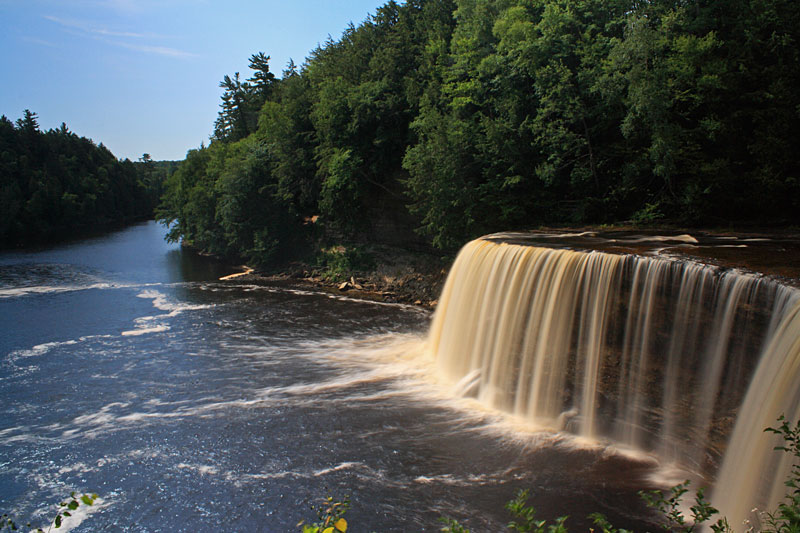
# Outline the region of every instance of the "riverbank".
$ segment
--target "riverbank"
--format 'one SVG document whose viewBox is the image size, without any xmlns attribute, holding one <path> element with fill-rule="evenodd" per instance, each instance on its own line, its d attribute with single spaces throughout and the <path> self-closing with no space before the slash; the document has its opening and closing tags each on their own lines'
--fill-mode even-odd
<svg viewBox="0 0 800 533">
<path fill-rule="evenodd" d="M 242 272 L 221 278 L 222 281 L 231 280 L 238 282 L 269 283 L 289 283 L 301 286 L 310 287 L 335 294 L 346 294 L 353 297 L 390 303 L 401 303 L 415 305 L 431 309 L 435 308 L 451 263 L 451 259 L 438 257 L 432 254 L 410 252 L 397 249 L 382 248 L 369 251 L 374 264 L 371 269 L 357 269 L 333 273 L 329 269 L 302 262 L 293 262 L 277 270 L 255 270 L 245 265 L 241 265 Z"/>
</svg>

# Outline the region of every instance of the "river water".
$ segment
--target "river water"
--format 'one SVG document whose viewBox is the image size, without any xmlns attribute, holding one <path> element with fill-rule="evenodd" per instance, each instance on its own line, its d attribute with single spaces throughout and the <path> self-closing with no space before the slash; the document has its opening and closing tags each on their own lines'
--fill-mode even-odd
<svg viewBox="0 0 800 533">
<path fill-rule="evenodd" d="M 653 462 L 558 434 L 541 432 L 454 394 L 438 378 L 424 351 L 431 314 L 415 307 L 363 301 L 287 285 L 218 281 L 233 270 L 163 241 L 165 229 L 151 222 L 99 237 L 45 249 L 0 253 L 0 511 L 40 523 L 70 491 L 99 493 L 100 502 L 65 525 L 75 531 L 296 531 L 299 520 L 316 518 L 310 506 L 327 495 L 352 499 L 348 517 L 352 531 L 438 531 L 442 515 L 455 518 L 475 531 L 502 531 L 511 518 L 502 507 L 520 489 L 528 489 L 541 518 L 567 515 L 572 530 L 587 530 L 589 512 L 605 512 L 618 526 L 640 528 L 649 515 L 635 491 L 652 486 Z"/>
</svg>

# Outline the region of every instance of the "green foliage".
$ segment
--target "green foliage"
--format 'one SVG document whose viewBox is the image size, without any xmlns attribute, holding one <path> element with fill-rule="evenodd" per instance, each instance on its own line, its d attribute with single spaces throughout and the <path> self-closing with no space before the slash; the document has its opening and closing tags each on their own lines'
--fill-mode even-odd
<svg viewBox="0 0 800 533">
<path fill-rule="evenodd" d="M 797 224 L 800 216 L 800 164 L 793 153 L 800 142 L 800 4 L 786 0 L 739 0 L 697 3 L 667 1 L 579 0 L 416 0 L 386 3 L 359 25 L 351 24 L 338 39 L 331 38 L 313 51 L 300 68 L 291 62 L 279 80 L 269 70 L 269 56 L 260 52 L 250 57 L 251 77 L 227 76 L 222 80 L 222 104 L 211 146 L 191 152 L 168 186 L 158 216 L 172 225 L 171 236 L 213 252 L 271 262 L 313 239 L 366 240 L 388 208 L 409 210 L 404 220 L 436 247 L 451 251 L 479 234 L 546 224 L 619 222 L 705 224 L 762 223 Z M 82 210 L 80 193 L 46 188 L 28 203 L 35 210 L 59 197 L 69 213 Z M 14 185 L 0 188 L 0 199 L 12 214 L 26 207 Z M 36 131 L 35 115 L 19 120 L 20 131 Z M 302 222 L 320 215 L 320 229 L 310 233 Z M 0 140 L 0 165 L 26 163 L 4 157 Z"/>
<path fill-rule="evenodd" d="M 316 264 L 317 268 L 321 269 L 321 276 L 327 280 L 339 282 L 350 278 L 354 272 L 371 270 L 374 266 L 374 261 L 371 255 L 360 247 L 353 246 L 347 247 L 341 245 L 322 249 L 316 258 Z"/>
<path fill-rule="evenodd" d="M 216 222 L 216 207 L 218 196 L 215 185 L 217 169 L 214 163 L 224 156 L 224 145 L 216 144 L 211 147 L 188 151 L 186 158 L 180 165 L 176 172 L 169 177 L 166 183 L 166 191 L 156 212 L 157 219 L 171 228 L 166 237 L 174 243 L 182 239 L 187 243 L 195 245 L 213 253 L 221 253 L 225 251 L 224 239 L 221 231 Z"/>
<path fill-rule="evenodd" d="M 46 531 L 49 533 L 53 528 L 58 529 L 62 526 L 64 518 L 72 517 L 72 512 L 77 510 L 82 504 L 85 506 L 92 506 L 98 499 L 98 494 L 84 494 L 78 495 L 72 491 L 68 500 L 59 503 L 55 516 L 49 521 Z M 0 531 L 4 529 L 8 531 L 17 531 L 19 527 L 8 514 L 3 514 L 0 523 Z M 41 528 L 35 528 L 36 533 L 45 533 L 45 529 Z M 32 528 L 31 523 L 26 523 L 25 527 Z"/>
<path fill-rule="evenodd" d="M 768 527 L 767 531 L 782 533 L 796 532 L 800 531 L 800 461 L 800 420 L 792 426 L 782 414 L 777 421 L 781 424 L 776 428 L 767 428 L 765 431 L 780 435 L 783 439 L 785 444 L 774 449 L 789 453 L 795 460 L 792 466 L 791 474 L 785 483 L 787 490 L 786 499 L 780 503 L 776 511 L 767 513 L 766 523 Z"/>
<path fill-rule="evenodd" d="M 643 208 L 633 214 L 631 221 L 637 225 L 649 225 L 657 223 L 664 218 L 664 216 L 660 209 L 658 204 L 647 203 Z"/>
<path fill-rule="evenodd" d="M 593 520 L 594 524 L 598 529 L 601 533 L 633 533 L 632 531 L 621 528 L 617 528 L 610 523 L 605 516 L 600 513 L 593 513 L 588 516 Z"/>
<path fill-rule="evenodd" d="M 446 517 L 442 517 L 439 521 L 445 525 L 439 530 L 446 533 L 470 533 L 469 530 L 462 526 L 459 522 L 454 519 Z"/>
<path fill-rule="evenodd" d="M 254 72 L 253 76 L 245 81 L 240 78 L 240 74 L 236 72 L 233 77 L 225 75 L 219 85 L 224 90 L 220 106 L 221 110 L 215 123 L 214 140 L 225 142 L 234 142 L 246 137 L 255 131 L 257 127 L 259 111 L 263 105 L 272 94 L 275 81 L 275 76 L 270 71 L 269 63 L 270 57 L 261 52 L 250 56 L 249 66 Z"/>
<path fill-rule="evenodd" d="M 70 237 L 80 232 L 152 216 L 167 170 L 153 162 L 133 163 L 129 160 L 119 161 L 102 144 L 98 145 L 69 131 L 64 123 L 56 130 L 40 131 L 36 114 L 26 110 L 24 117 L 14 124 L 4 116 L 0 118 L 0 229 L 0 246 L 9 246 Z"/>
<path fill-rule="evenodd" d="M 671 531 L 680 531 L 688 533 L 702 529 L 702 525 L 719 512 L 705 499 L 703 487 L 699 488 L 695 493 L 695 504 L 690 507 L 691 516 L 688 520 L 680 508 L 683 495 L 688 492 L 689 480 L 671 487 L 668 498 L 661 491 L 639 492 L 641 496 L 651 508 L 656 509 L 665 520 L 664 527 Z M 712 531 L 720 533 L 731 531 L 726 519 L 722 517 L 710 526 Z"/>
<path fill-rule="evenodd" d="M 316 512 L 319 521 L 312 524 L 305 524 L 302 520 L 297 526 L 302 528 L 302 533 L 346 533 L 348 527 L 348 523 L 344 515 L 351 505 L 348 497 L 338 500 L 329 495 L 319 507 L 312 507 Z"/>
<path fill-rule="evenodd" d="M 362 194 L 359 185 L 359 173 L 362 162 L 350 149 L 344 150 L 336 149 L 327 160 L 325 170 L 325 178 L 322 184 L 319 201 L 319 207 L 323 215 L 333 223 L 346 228 L 357 223 L 360 218 L 361 211 L 359 208 Z"/>
<path fill-rule="evenodd" d="M 536 519 L 536 513 L 534 508 L 527 503 L 528 499 L 528 490 L 520 490 L 517 494 L 514 500 L 509 501 L 506 505 L 506 509 L 518 520 L 513 521 L 508 524 L 508 529 L 522 533 L 566 533 L 567 530 L 564 524 L 567 518 L 566 516 L 557 518 L 555 523 L 547 525 L 546 520 L 542 520 Z"/>
</svg>

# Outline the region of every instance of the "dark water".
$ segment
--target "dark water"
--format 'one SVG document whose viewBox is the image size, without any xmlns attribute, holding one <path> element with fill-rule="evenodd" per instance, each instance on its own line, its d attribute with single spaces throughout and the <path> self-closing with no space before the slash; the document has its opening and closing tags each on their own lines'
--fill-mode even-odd
<svg viewBox="0 0 800 533">
<path fill-rule="evenodd" d="M 298 520 L 315 518 L 308 505 L 327 495 L 351 497 L 350 531 L 437 531 L 441 515 L 457 518 L 474 531 L 502 531 L 510 518 L 502 507 L 519 489 L 528 488 L 542 519 L 568 515 L 572 530 L 587 530 L 589 512 L 603 511 L 620 526 L 641 528 L 648 513 L 635 494 L 655 471 L 652 463 L 630 459 L 612 450 L 533 430 L 452 394 L 437 379 L 423 347 L 430 314 L 412 307 L 358 301 L 291 287 L 217 281 L 231 270 L 163 242 L 164 229 L 149 222 L 103 237 L 55 248 L 0 255 L 0 512 L 12 511 L 20 521 L 52 514 L 53 505 L 71 491 L 99 493 L 102 502 L 67 525 L 75 531 L 297 531 Z"/>
</svg>

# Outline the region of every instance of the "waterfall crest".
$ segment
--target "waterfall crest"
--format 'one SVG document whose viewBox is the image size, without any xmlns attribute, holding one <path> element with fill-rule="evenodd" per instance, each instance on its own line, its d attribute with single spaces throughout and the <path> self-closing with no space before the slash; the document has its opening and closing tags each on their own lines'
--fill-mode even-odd
<svg viewBox="0 0 800 533">
<path fill-rule="evenodd" d="M 794 422 L 800 415 L 800 390 L 797 386 L 800 367 L 800 308 L 798 291 L 766 278 L 689 261 L 594 251 L 580 251 L 478 239 L 466 245 L 458 256 L 446 281 L 427 341 L 441 373 L 468 394 L 493 407 L 519 416 L 541 426 L 620 444 L 656 455 L 664 463 L 673 463 L 718 483 L 712 499 L 735 526 L 754 507 L 773 508 L 784 494 L 783 482 L 789 466 L 762 431 L 784 413 Z"/>
</svg>

